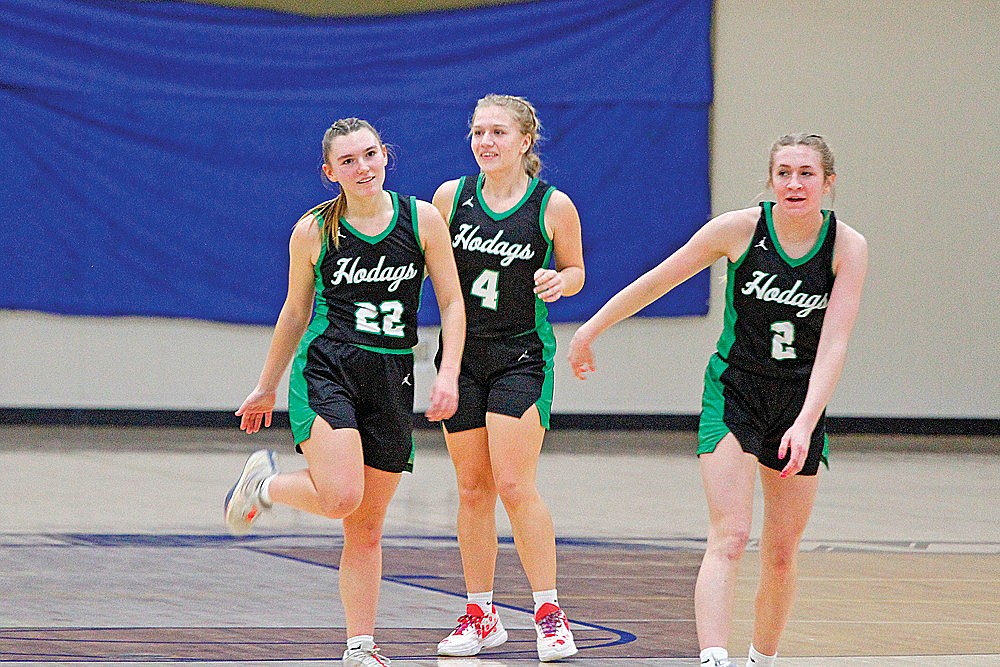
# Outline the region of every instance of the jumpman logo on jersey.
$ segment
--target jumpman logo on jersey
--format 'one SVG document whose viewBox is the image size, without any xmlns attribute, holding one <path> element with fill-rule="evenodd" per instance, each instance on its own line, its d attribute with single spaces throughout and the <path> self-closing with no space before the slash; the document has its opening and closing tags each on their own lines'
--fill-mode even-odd
<svg viewBox="0 0 1000 667">
<path fill-rule="evenodd" d="M 413 386 L 412 385 L 411 379 L 410 377 L 410 373 L 408 373 L 403 379 L 401 383 L 401 385 Z"/>
<path fill-rule="evenodd" d="M 470 196 L 466 201 L 461 204 L 462 207 L 467 206 L 472 207 L 473 205 L 474 196 Z"/>
<path fill-rule="evenodd" d="M 529 359 L 530 357 L 528 350 L 525 350 L 523 354 L 519 357 L 517 361 L 521 361 Z"/>
<path fill-rule="evenodd" d="M 338 239 L 343 239 L 347 238 L 343 231 L 343 230 L 338 227 L 337 233 Z"/>
<path fill-rule="evenodd" d="M 753 247 L 758 247 L 766 251 L 768 250 L 768 249 L 766 245 L 766 239 L 761 237 L 760 241 Z"/>
</svg>

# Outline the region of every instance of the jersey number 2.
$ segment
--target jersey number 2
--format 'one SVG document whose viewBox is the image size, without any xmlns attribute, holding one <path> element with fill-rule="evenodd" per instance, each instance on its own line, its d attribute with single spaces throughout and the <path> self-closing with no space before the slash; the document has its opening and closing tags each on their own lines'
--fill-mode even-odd
<svg viewBox="0 0 1000 667">
<path fill-rule="evenodd" d="M 383 302 L 378 306 L 368 302 L 355 302 L 357 308 L 355 312 L 356 324 L 356 330 L 364 332 L 384 335 L 392 337 L 404 337 L 404 326 L 401 322 L 404 308 L 400 301 L 393 300 Z M 378 320 L 380 313 L 382 317 L 380 325 Z"/>
<path fill-rule="evenodd" d="M 473 282 L 470 289 L 470 294 L 480 298 L 482 308 L 493 310 L 497 310 L 499 295 L 498 285 L 499 281 L 499 272 L 491 269 L 484 269 L 478 277 Z"/>
<path fill-rule="evenodd" d="M 774 332 L 771 348 L 771 356 L 775 359 L 779 360 L 786 359 L 793 359 L 797 357 L 795 349 L 792 345 L 794 341 L 794 326 L 791 322 L 785 321 L 771 323 L 770 330 Z"/>
</svg>

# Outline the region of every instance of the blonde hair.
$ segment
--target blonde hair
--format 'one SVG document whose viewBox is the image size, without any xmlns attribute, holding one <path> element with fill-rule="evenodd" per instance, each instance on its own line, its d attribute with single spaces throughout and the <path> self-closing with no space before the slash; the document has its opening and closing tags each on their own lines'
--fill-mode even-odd
<svg viewBox="0 0 1000 667">
<path fill-rule="evenodd" d="M 319 219 L 321 238 L 325 236 L 339 249 L 339 230 L 340 220 L 347 211 L 347 199 L 342 189 L 335 198 L 324 202 L 310 212 Z M 378 132 L 367 120 L 351 117 L 337 120 L 325 131 L 322 142 L 322 149 L 323 163 L 328 165 L 328 156 L 334 139 L 364 129 L 371 131 L 380 145 L 387 149 Z M 330 184 L 324 173 L 323 178 Z"/>
<path fill-rule="evenodd" d="M 477 103 L 469 123 L 471 127 L 477 112 L 485 107 L 497 106 L 508 110 L 514 118 L 521 133 L 530 137 L 530 143 L 527 151 L 522 157 L 522 167 L 529 177 L 537 177 L 543 167 L 540 157 L 535 150 L 537 145 L 541 140 L 541 125 L 534 107 L 527 99 L 517 96 L 491 93 L 481 98 Z"/>
</svg>

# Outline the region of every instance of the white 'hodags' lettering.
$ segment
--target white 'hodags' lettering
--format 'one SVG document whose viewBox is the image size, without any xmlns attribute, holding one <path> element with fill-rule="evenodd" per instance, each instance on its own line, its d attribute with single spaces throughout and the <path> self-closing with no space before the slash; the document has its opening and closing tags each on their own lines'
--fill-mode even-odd
<svg viewBox="0 0 1000 667">
<path fill-rule="evenodd" d="M 779 287 L 771 287 L 778 275 L 760 271 L 753 271 L 753 280 L 747 282 L 741 290 L 744 295 L 753 295 L 759 300 L 773 302 L 801 308 L 795 315 L 800 318 L 808 316 L 813 310 L 822 310 L 827 308 L 829 300 L 829 294 L 810 294 L 798 291 L 803 281 L 797 280 L 791 288 L 782 291 Z"/>
<path fill-rule="evenodd" d="M 461 224 L 458 233 L 453 240 L 453 247 L 457 248 L 461 246 L 465 250 L 503 256 L 500 265 L 505 267 L 510 265 L 515 259 L 528 260 L 535 256 L 530 244 L 509 243 L 501 240 L 505 230 L 499 230 L 493 238 L 485 240 L 476 234 L 481 227 L 477 225 Z"/>
<path fill-rule="evenodd" d="M 384 266 L 386 256 L 382 255 L 376 265 L 371 268 L 358 268 L 359 257 L 337 259 L 337 270 L 330 281 L 332 287 L 344 282 L 348 284 L 356 284 L 364 282 L 388 282 L 387 291 L 392 292 L 396 291 L 402 281 L 411 279 L 417 276 L 418 272 L 411 261 L 409 265 L 393 266 Z"/>
</svg>

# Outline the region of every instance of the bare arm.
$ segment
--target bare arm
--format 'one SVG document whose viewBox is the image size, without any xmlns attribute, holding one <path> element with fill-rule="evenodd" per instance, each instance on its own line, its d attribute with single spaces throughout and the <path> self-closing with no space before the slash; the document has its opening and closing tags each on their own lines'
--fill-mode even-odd
<svg viewBox="0 0 1000 667">
<path fill-rule="evenodd" d="M 441 316 L 442 348 L 440 365 L 431 390 L 430 402 L 426 414 L 428 420 L 437 421 L 451 417 L 458 406 L 458 378 L 465 337 L 465 310 L 460 283 L 451 245 L 451 239 L 444 221 L 437 208 L 425 202 L 418 202 L 418 221 L 420 237 L 424 247 L 425 263 L 433 285 Z"/>
<path fill-rule="evenodd" d="M 553 242 L 555 270 L 543 268 L 536 271 L 534 292 L 545 302 L 553 302 L 564 296 L 572 296 L 582 289 L 585 279 L 585 272 L 583 255 L 581 223 L 576 207 L 565 193 L 555 190 L 546 204 L 545 219 L 547 230 Z"/>
<path fill-rule="evenodd" d="M 313 269 L 320 241 L 317 226 L 313 217 L 301 219 L 293 230 L 289 244 L 290 263 L 287 295 L 277 320 L 268 353 L 256 387 L 248 396 L 235 414 L 241 417 L 240 428 L 248 433 L 259 432 L 262 422 L 266 428 L 271 425 L 277 387 L 294 354 L 310 320 L 315 292 Z"/>
<path fill-rule="evenodd" d="M 454 199 L 457 193 L 459 180 L 452 180 L 446 182 L 439 186 L 434 195 L 432 202 L 434 206 L 438 211 L 445 222 L 447 228 L 454 204 Z"/>
<path fill-rule="evenodd" d="M 743 252 L 752 235 L 759 209 L 754 208 L 725 213 L 709 221 L 684 245 L 657 266 L 641 276 L 614 296 L 594 315 L 577 330 L 570 344 L 569 360 L 578 379 L 585 379 L 586 374 L 596 370 L 591 345 L 600 334 L 615 324 L 633 315 L 700 271 L 708 267 L 724 255 L 736 260 Z"/>
<path fill-rule="evenodd" d="M 781 475 L 785 477 L 798 473 L 801 469 L 808 451 L 810 437 L 821 415 L 832 397 L 845 363 L 848 343 L 856 322 L 868 263 L 868 248 L 865 238 L 844 223 L 838 222 L 838 234 L 835 249 L 834 271 L 836 276 L 826 312 L 816 355 L 804 404 L 794 423 L 783 436 L 778 453 L 779 459 L 783 459 L 790 450 L 791 455 Z"/>
</svg>

